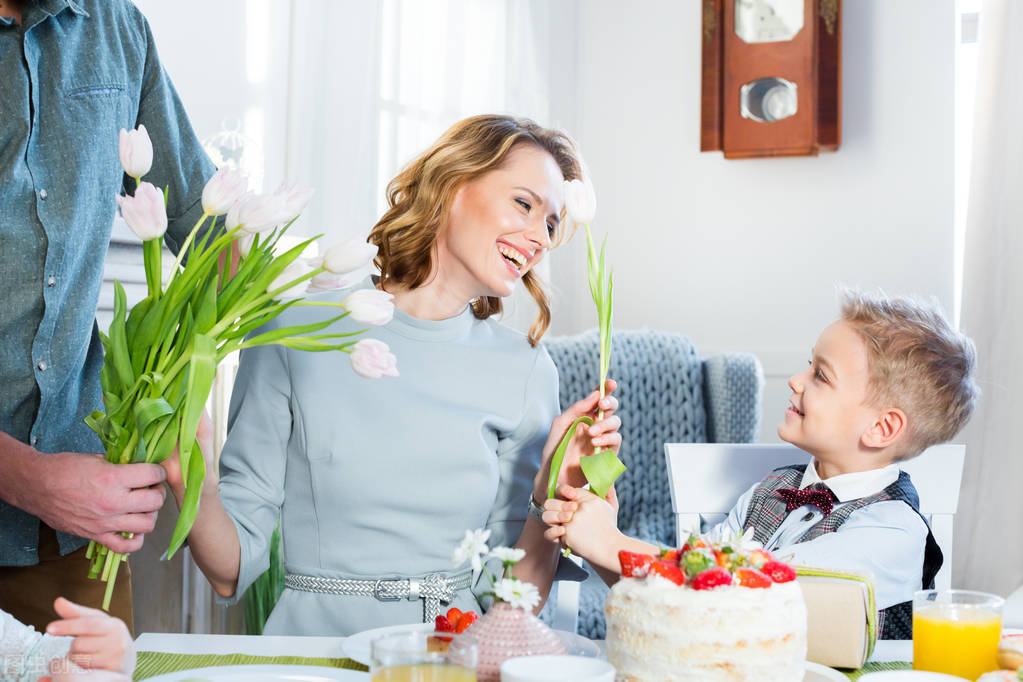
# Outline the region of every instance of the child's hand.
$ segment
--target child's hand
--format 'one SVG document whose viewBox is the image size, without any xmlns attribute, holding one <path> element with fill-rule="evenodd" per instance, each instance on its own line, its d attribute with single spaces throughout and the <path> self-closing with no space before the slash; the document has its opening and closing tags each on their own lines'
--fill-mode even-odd
<svg viewBox="0 0 1023 682">
<path fill-rule="evenodd" d="M 52 636 L 68 636 L 75 637 L 67 657 L 81 668 L 106 670 L 130 676 L 135 666 L 136 656 L 131 636 L 124 623 L 100 610 L 84 607 L 62 597 L 55 600 L 54 607 L 61 619 L 50 623 L 45 631 Z"/>
<path fill-rule="evenodd" d="M 617 549 L 620 533 L 617 528 L 617 517 L 618 503 L 614 487 L 609 491 L 607 500 L 603 499 L 584 489 L 563 485 L 557 490 L 561 499 L 549 499 L 545 502 L 543 520 L 551 526 L 545 532 L 545 537 L 550 541 L 558 542 L 595 565 L 613 570 L 617 567 Z"/>
</svg>

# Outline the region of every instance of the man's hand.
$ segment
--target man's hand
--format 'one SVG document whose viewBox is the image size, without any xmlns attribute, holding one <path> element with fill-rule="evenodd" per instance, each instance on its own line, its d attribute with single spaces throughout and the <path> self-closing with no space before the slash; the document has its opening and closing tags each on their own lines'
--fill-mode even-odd
<svg viewBox="0 0 1023 682">
<path fill-rule="evenodd" d="M 0 497 L 17 507 L 37 517 L 54 529 L 100 542 L 114 552 L 127 553 L 138 550 L 143 545 L 143 535 L 152 531 L 166 494 L 161 485 L 165 477 L 164 470 L 157 465 L 144 463 L 117 465 L 108 462 L 99 454 L 62 453 L 42 454 L 5 434 L 0 434 L 0 467 L 3 471 Z M 131 538 L 122 537 L 121 532 L 136 534 Z"/>
</svg>

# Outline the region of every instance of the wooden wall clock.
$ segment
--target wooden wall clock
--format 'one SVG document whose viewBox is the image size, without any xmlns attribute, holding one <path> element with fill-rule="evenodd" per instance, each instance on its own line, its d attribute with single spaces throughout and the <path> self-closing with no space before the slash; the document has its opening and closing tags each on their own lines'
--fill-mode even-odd
<svg viewBox="0 0 1023 682">
<path fill-rule="evenodd" d="M 841 85 L 841 0 L 704 0 L 703 11 L 701 130 L 701 151 L 722 150 L 726 158 L 810 155 L 837 150 L 840 143 Z"/>
</svg>

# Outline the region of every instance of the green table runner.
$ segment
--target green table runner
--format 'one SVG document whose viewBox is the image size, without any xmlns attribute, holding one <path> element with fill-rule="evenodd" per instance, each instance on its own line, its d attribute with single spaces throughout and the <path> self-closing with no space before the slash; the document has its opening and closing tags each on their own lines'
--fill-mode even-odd
<svg viewBox="0 0 1023 682">
<path fill-rule="evenodd" d="M 349 658 L 319 658 L 288 656 L 256 656 L 240 654 L 177 654 L 142 651 L 137 654 L 137 663 L 133 679 L 142 680 L 159 675 L 184 670 L 208 667 L 252 664 L 269 665 L 273 664 L 284 665 L 309 665 L 368 671 L 367 667 Z"/>
<path fill-rule="evenodd" d="M 913 665 L 909 662 L 875 662 L 868 663 L 863 667 L 857 670 L 851 671 L 842 670 L 842 672 L 852 680 L 858 680 L 862 675 L 873 672 L 897 670 L 911 670 Z"/>
</svg>

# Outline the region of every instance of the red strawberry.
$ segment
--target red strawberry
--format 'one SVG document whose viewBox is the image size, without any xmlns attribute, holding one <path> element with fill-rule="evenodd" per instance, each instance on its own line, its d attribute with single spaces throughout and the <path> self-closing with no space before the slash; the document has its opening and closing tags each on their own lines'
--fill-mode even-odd
<svg viewBox="0 0 1023 682">
<path fill-rule="evenodd" d="M 732 576 L 726 569 L 719 567 L 714 567 L 706 570 L 697 575 L 691 582 L 692 588 L 696 590 L 707 590 L 722 586 L 728 586 L 732 584 Z"/>
<path fill-rule="evenodd" d="M 792 567 L 784 563 L 772 560 L 765 563 L 760 570 L 769 577 L 774 583 L 783 583 L 792 581 L 796 579 L 796 572 Z"/>
<path fill-rule="evenodd" d="M 741 586 L 749 588 L 770 588 L 773 584 L 771 579 L 766 575 L 760 571 L 752 568 L 745 567 L 736 569 L 735 577 Z"/>
<path fill-rule="evenodd" d="M 761 549 L 756 549 L 749 552 L 750 563 L 759 570 L 768 562 L 773 560 L 773 556 L 768 551 Z"/>
<path fill-rule="evenodd" d="M 621 567 L 621 575 L 624 577 L 645 577 L 648 573 L 650 564 L 655 561 L 655 557 L 649 555 L 630 552 L 623 550 L 619 550 L 618 555 Z"/>
<path fill-rule="evenodd" d="M 685 577 L 677 562 L 663 560 L 659 560 L 652 563 L 649 568 L 650 573 L 659 575 L 671 581 L 677 585 L 683 585 L 685 581 Z"/>
<path fill-rule="evenodd" d="M 463 615 L 463 612 L 459 609 L 455 607 L 451 607 L 447 612 L 446 616 L 450 623 L 457 627 L 459 620 Z"/>
<path fill-rule="evenodd" d="M 450 632 L 454 633 L 456 631 L 455 627 L 445 615 L 438 615 L 435 619 L 435 631 L 440 632 Z"/>
<path fill-rule="evenodd" d="M 456 626 L 456 634 L 460 634 L 462 633 L 480 618 L 479 614 L 473 611 L 467 611 L 462 614 Z"/>
<path fill-rule="evenodd" d="M 681 550 L 677 549 L 666 549 L 661 551 L 660 558 L 661 560 L 670 561 L 677 563 L 680 559 L 682 554 Z"/>
</svg>

